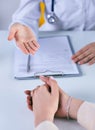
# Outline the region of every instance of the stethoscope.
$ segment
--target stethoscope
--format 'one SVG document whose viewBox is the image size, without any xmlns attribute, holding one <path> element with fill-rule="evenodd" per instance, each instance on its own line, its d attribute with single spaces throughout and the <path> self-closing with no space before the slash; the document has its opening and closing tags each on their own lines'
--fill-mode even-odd
<svg viewBox="0 0 95 130">
<path fill-rule="evenodd" d="M 53 24 L 57 24 L 59 20 L 54 11 L 54 6 L 55 0 L 52 0 L 51 5 L 51 12 L 49 13 L 47 13 L 47 17 L 48 23 Z"/>
</svg>

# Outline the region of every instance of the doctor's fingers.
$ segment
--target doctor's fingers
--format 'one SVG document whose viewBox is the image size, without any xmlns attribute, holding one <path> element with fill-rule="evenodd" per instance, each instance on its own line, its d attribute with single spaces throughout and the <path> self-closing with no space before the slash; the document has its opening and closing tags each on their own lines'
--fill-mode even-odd
<svg viewBox="0 0 95 130">
<path fill-rule="evenodd" d="M 34 55 L 35 53 L 35 52 L 30 46 L 28 43 L 20 42 L 16 42 L 17 46 L 23 51 L 23 53 L 27 54 L 31 54 Z"/>
<path fill-rule="evenodd" d="M 84 53 L 89 49 L 87 45 L 86 47 L 85 47 L 81 49 L 72 56 L 72 59 L 74 59 Z"/>
<path fill-rule="evenodd" d="M 9 41 L 15 38 L 15 34 L 17 33 L 17 29 L 15 27 L 11 27 L 9 32 L 8 39 Z"/>
<path fill-rule="evenodd" d="M 39 48 L 35 46 L 33 42 L 20 42 L 22 43 L 18 45 L 25 54 L 30 54 L 34 55 L 38 49 Z"/>
<path fill-rule="evenodd" d="M 24 45 L 28 52 L 30 54 L 34 55 L 36 51 L 32 48 L 28 42 L 24 42 L 26 43 L 23 42 Z"/>
<path fill-rule="evenodd" d="M 94 64 L 95 62 L 95 57 L 94 57 L 87 63 L 90 65 Z"/>
<path fill-rule="evenodd" d="M 36 48 L 39 48 L 40 47 L 39 43 L 35 40 L 31 40 L 31 41 Z"/>
<path fill-rule="evenodd" d="M 29 50 L 31 54 L 33 54 L 39 49 L 39 45 L 37 46 L 34 41 L 30 41 L 32 42 L 27 42 L 27 45 Z"/>
<path fill-rule="evenodd" d="M 88 55 L 82 59 L 78 61 L 78 64 L 82 65 L 81 64 L 89 63 L 89 61 L 91 61 L 95 56 L 92 54 L 90 54 Z"/>
<path fill-rule="evenodd" d="M 20 42 L 16 42 L 16 45 L 21 49 L 23 53 L 28 54 L 29 54 L 29 51 L 24 43 Z"/>
<path fill-rule="evenodd" d="M 80 55 L 76 55 L 76 56 L 77 57 L 73 58 L 74 62 L 78 62 L 82 61 L 83 62 L 78 64 L 81 64 L 86 63 L 90 60 L 95 57 L 95 47 L 90 46 L 92 47 L 84 51 L 83 52 L 82 50 Z"/>
<path fill-rule="evenodd" d="M 72 59 L 74 59 L 87 51 L 92 52 L 94 51 L 95 53 L 95 43 L 91 43 L 87 45 L 81 49 L 72 56 Z"/>
<path fill-rule="evenodd" d="M 77 55 L 73 58 L 71 59 L 75 62 L 78 62 L 91 54 L 92 53 L 88 50 L 87 50 L 83 52 L 82 52 L 79 54 L 80 53 L 76 54 L 78 53 L 74 54 Z"/>
</svg>

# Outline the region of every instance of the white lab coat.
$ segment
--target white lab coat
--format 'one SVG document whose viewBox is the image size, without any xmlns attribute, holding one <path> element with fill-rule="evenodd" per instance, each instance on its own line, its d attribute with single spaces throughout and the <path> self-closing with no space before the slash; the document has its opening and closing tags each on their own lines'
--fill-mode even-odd
<svg viewBox="0 0 95 130">
<path fill-rule="evenodd" d="M 53 30 L 61 30 L 59 29 L 66 30 L 75 30 L 79 31 L 84 30 L 94 30 L 95 28 L 95 0 L 55 0 L 55 6 L 54 4 L 55 12 L 55 13 L 59 19 L 61 23 L 61 27 L 57 25 L 52 25 L 47 22 L 40 28 L 40 30 L 46 30 L 44 31 Z M 39 2 L 42 0 L 21 0 L 20 5 L 16 12 L 15 12 L 13 16 L 12 22 L 11 24 L 18 22 L 19 23 L 29 26 L 32 30 L 36 36 L 37 37 L 38 32 L 39 28 L 38 25 L 38 20 L 40 15 L 39 6 Z M 46 5 L 46 10 L 45 15 L 47 15 L 50 11 L 51 13 L 51 0 L 44 0 Z"/>
<path fill-rule="evenodd" d="M 77 114 L 77 120 L 80 124 L 81 125 L 88 130 L 95 130 L 95 104 L 90 103 L 86 102 L 84 102 L 80 107 Z M 35 130 L 58 130 L 58 127 L 56 125 L 49 121 L 44 121 L 36 127 Z"/>
</svg>

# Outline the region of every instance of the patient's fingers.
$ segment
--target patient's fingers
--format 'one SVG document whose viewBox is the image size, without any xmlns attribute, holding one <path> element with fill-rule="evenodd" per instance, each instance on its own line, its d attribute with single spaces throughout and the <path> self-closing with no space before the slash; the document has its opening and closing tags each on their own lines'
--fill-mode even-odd
<svg viewBox="0 0 95 130">
<path fill-rule="evenodd" d="M 40 77 L 41 80 L 49 85 L 49 77 L 41 76 Z"/>
<path fill-rule="evenodd" d="M 26 95 L 30 95 L 31 93 L 31 91 L 30 90 L 26 90 L 24 91 Z"/>
<path fill-rule="evenodd" d="M 27 96 L 27 104 L 31 105 L 31 96 Z"/>
<path fill-rule="evenodd" d="M 31 96 L 27 96 L 27 105 L 30 110 L 33 110 L 33 106 L 32 97 Z"/>
<path fill-rule="evenodd" d="M 32 95 L 32 91 L 28 90 L 26 90 L 25 93 L 27 96 L 27 105 L 29 109 L 33 111 L 33 106 Z"/>
<path fill-rule="evenodd" d="M 33 111 L 33 109 L 31 105 L 28 105 L 29 110 Z"/>
</svg>

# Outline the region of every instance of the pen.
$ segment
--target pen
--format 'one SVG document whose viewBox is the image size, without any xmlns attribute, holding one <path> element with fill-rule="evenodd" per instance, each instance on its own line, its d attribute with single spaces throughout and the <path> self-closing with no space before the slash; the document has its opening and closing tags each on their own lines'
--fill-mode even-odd
<svg viewBox="0 0 95 130">
<path fill-rule="evenodd" d="M 28 54 L 27 65 L 27 72 L 31 71 L 30 70 L 30 60 L 31 56 L 29 55 Z"/>
</svg>

